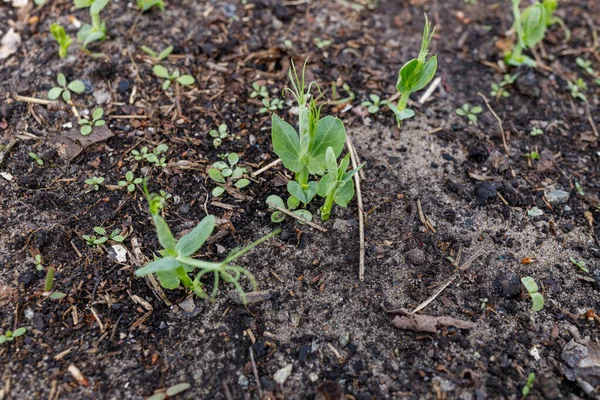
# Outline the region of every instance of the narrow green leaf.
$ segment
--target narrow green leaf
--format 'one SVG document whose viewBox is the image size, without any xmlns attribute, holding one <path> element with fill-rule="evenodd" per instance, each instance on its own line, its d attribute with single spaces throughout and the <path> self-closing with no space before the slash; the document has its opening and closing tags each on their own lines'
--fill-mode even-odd
<svg viewBox="0 0 600 400">
<path fill-rule="evenodd" d="M 172 45 L 170 46 L 169 46 L 159 54 L 157 58 L 158 60 L 162 60 L 168 57 L 172 52 L 174 48 Z M 156 57 L 156 53 L 154 53 L 154 57 Z"/>
<path fill-rule="evenodd" d="M 168 225 L 160 215 L 156 214 L 152 216 L 153 218 L 157 233 L 159 241 L 162 247 L 167 250 L 175 250 L 176 244 L 175 240 L 172 234 Z"/>
<path fill-rule="evenodd" d="M 182 264 L 174 258 L 170 257 L 165 257 L 151 262 L 147 264 L 143 267 L 135 271 L 136 276 L 140 277 L 144 276 L 161 271 L 172 271 L 178 268 Z"/>
<path fill-rule="evenodd" d="M 23 335 L 27 332 L 27 329 L 25 327 L 21 327 L 17 329 L 12 333 L 13 338 L 14 337 L 19 337 Z"/>
<path fill-rule="evenodd" d="M 167 396 L 171 397 L 183 392 L 189 389 L 192 386 L 188 383 L 182 383 L 175 385 L 168 388 L 166 392 Z"/>
<path fill-rule="evenodd" d="M 60 85 L 64 87 L 65 85 L 66 87 L 66 79 L 63 73 L 58 73 L 57 77 L 57 81 L 59 84 Z"/>
<path fill-rule="evenodd" d="M 247 179 L 239 179 L 234 185 L 236 188 L 241 189 L 249 185 L 250 183 L 251 182 Z"/>
<path fill-rule="evenodd" d="M 189 256 L 195 253 L 205 242 L 211 234 L 214 229 L 215 223 L 215 217 L 212 215 L 208 215 L 202 219 L 198 225 L 190 232 L 181 238 L 177 243 L 175 248 L 178 254 L 182 256 Z"/>
</svg>

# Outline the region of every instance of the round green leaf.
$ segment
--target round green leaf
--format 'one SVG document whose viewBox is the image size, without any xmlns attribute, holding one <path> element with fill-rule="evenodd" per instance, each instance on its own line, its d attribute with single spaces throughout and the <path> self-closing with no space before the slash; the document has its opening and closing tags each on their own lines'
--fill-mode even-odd
<svg viewBox="0 0 600 400">
<path fill-rule="evenodd" d="M 285 208 L 285 206 L 283 201 L 280 196 L 275 195 L 271 195 L 267 197 L 266 202 L 268 206 L 269 204 L 270 203 L 276 205 L 280 207 Z"/>
<path fill-rule="evenodd" d="M 229 177 L 231 176 L 233 172 L 230 168 L 227 168 L 221 171 L 221 172 L 224 177 Z"/>
<path fill-rule="evenodd" d="M 239 156 L 235 153 L 230 153 L 228 156 L 228 160 L 229 164 L 233 167 L 236 163 L 237 164 L 239 160 Z"/>
<path fill-rule="evenodd" d="M 285 218 L 285 214 L 279 211 L 276 211 L 271 214 L 271 221 L 275 223 L 279 223 L 283 221 Z"/>
<path fill-rule="evenodd" d="M 178 78 L 178 82 L 182 85 L 186 86 L 190 86 L 194 84 L 195 83 L 195 79 L 190 75 L 182 75 L 182 76 Z"/>
<path fill-rule="evenodd" d="M 233 185 L 237 188 L 240 189 L 245 187 L 249 185 L 250 183 L 251 182 L 247 179 L 240 179 Z"/>
<path fill-rule="evenodd" d="M 85 136 L 86 136 L 90 135 L 92 131 L 92 127 L 89 125 L 85 125 L 80 128 L 80 130 L 81 134 Z"/>
<path fill-rule="evenodd" d="M 300 204 L 300 200 L 297 198 L 293 196 L 289 196 L 287 200 L 287 203 L 288 209 L 292 210 L 296 209 L 299 205 Z"/>
<path fill-rule="evenodd" d="M 218 186 L 212 190 L 212 194 L 214 197 L 218 197 L 222 195 L 225 191 L 224 187 Z"/>
<path fill-rule="evenodd" d="M 299 209 L 301 210 L 297 210 L 293 211 L 293 213 L 307 220 L 308 221 L 312 221 L 312 215 L 308 210 L 304 209 Z M 300 224 L 304 224 L 304 222 L 299 221 Z"/>
<path fill-rule="evenodd" d="M 51 101 L 58 99 L 64 89 L 60 87 L 54 87 L 50 89 L 47 96 L 49 100 L 53 100 Z"/>
<path fill-rule="evenodd" d="M 82 81 L 78 80 L 76 80 L 69 83 L 68 88 L 69 90 L 78 94 L 80 94 L 84 92 L 85 90 L 85 85 Z"/>
</svg>

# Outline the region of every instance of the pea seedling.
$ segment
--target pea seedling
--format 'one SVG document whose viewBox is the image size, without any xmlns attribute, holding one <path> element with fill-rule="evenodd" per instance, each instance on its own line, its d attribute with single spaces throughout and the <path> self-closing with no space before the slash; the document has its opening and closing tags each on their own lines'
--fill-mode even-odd
<svg viewBox="0 0 600 400">
<path fill-rule="evenodd" d="M 80 118 L 79 121 L 80 127 L 81 125 L 80 131 L 82 135 L 87 136 L 92 133 L 93 127 L 97 127 L 104 126 L 106 123 L 103 118 L 104 114 L 104 110 L 101 108 L 96 108 L 92 114 L 92 120 L 85 118 Z"/>
<path fill-rule="evenodd" d="M 31 159 L 35 162 L 38 164 L 36 165 L 43 166 L 44 164 L 44 160 L 39 157 L 36 153 L 30 152 L 28 154 Z"/>
<path fill-rule="evenodd" d="M 213 232 L 215 224 L 215 217 L 211 215 L 204 217 L 194 229 L 176 241 L 167 223 L 159 214 L 159 206 L 153 197 L 149 195 L 147 189 L 144 184 L 144 189 L 149 203 L 149 207 L 156 230 L 159 242 L 164 250 L 159 251 L 160 256 L 135 272 L 136 276 L 141 277 L 155 273 L 163 287 L 167 289 L 174 289 L 181 285 L 195 293 L 199 298 L 207 298 L 201 279 L 204 275 L 214 273 L 214 279 L 211 300 L 217 296 L 220 279 L 233 285 L 243 302 L 246 303 L 246 296 L 240 282 L 241 277 L 246 276 L 250 281 L 254 289 L 258 286 L 256 280 L 249 271 L 242 267 L 228 265 L 233 261 L 261 243 L 278 234 L 282 229 L 277 229 L 240 250 L 233 250 L 222 262 L 214 262 L 198 260 L 191 257 L 195 252 L 199 250 Z M 197 269 L 199 270 L 193 280 L 188 274 Z"/>
<path fill-rule="evenodd" d="M 137 0 L 137 5 L 143 13 L 149 10 L 153 7 L 155 6 L 161 10 L 162 11 L 166 10 L 165 9 L 165 5 L 164 0 Z"/>
<path fill-rule="evenodd" d="M 37 254 L 34 258 L 34 264 L 36 268 L 38 271 L 42 271 L 44 269 L 43 264 L 43 259 L 41 254 Z"/>
<path fill-rule="evenodd" d="M 171 75 L 166 68 L 160 65 L 156 65 L 153 67 L 153 71 L 156 76 L 166 80 L 163 82 L 162 89 L 167 90 L 171 86 L 172 82 L 176 82 L 184 86 L 190 86 L 195 83 L 195 79 L 190 75 L 180 75 L 180 72 L 176 69 Z"/>
<path fill-rule="evenodd" d="M 483 110 L 482 107 L 478 106 L 471 107 L 468 103 L 464 103 L 461 108 L 456 109 L 456 111 L 455 111 L 457 115 L 467 117 L 468 121 L 469 119 L 469 124 L 471 124 L 475 125 L 478 119 L 476 114 L 480 114 Z"/>
<path fill-rule="evenodd" d="M 60 25 L 53 23 L 51 26 L 50 31 L 52 35 L 58 44 L 59 46 L 59 58 L 65 58 L 68 53 L 68 49 L 72 43 L 72 38 L 66 34 L 65 29 Z"/>
<path fill-rule="evenodd" d="M 346 141 L 346 133 L 343 123 L 339 119 L 329 116 L 320 119 L 320 109 L 313 100 L 309 102 L 308 98 L 312 85 L 317 83 L 312 82 L 306 88 L 304 77 L 304 64 L 301 80 L 298 76 L 293 61 L 288 73 L 292 88 L 283 89 L 291 92 L 298 104 L 299 128 L 298 132 L 274 113 L 272 119 L 272 139 L 274 151 L 281 159 L 285 167 L 295 173 L 295 181 L 289 181 L 287 187 L 292 196 L 302 192 L 301 200 L 306 204 L 316 195 L 318 184 L 308 179 L 311 174 L 323 174 L 325 169 L 325 159 L 327 148 L 331 146 L 337 159 L 340 154 Z"/>
<path fill-rule="evenodd" d="M 144 181 L 143 180 L 142 178 L 135 178 L 133 172 L 131 171 L 127 171 L 125 175 L 125 180 L 118 181 L 118 186 L 122 187 L 126 187 L 127 191 L 130 193 L 134 191 L 135 191 L 136 185 L 140 184 Z"/>
<path fill-rule="evenodd" d="M 341 207 L 345 208 L 354 195 L 354 185 L 351 177 L 360 170 L 364 165 L 364 163 L 351 171 L 347 171 L 350 162 L 348 153 L 342 160 L 338 166 L 335 155 L 332 148 L 328 146 L 326 156 L 327 172 L 319 182 L 317 193 L 320 196 L 325 198 L 325 202 L 321 209 L 321 220 L 325 221 L 329 219 L 334 202 Z"/>
<path fill-rule="evenodd" d="M 109 240 L 109 239 L 119 243 L 123 242 L 125 238 L 119 233 L 122 232 L 118 229 L 113 230 L 108 236 L 106 229 L 102 227 L 94 227 L 94 232 L 101 236 L 97 237 L 93 235 L 82 235 L 82 237 L 86 242 L 90 246 L 99 245 L 103 244 Z"/>
<path fill-rule="evenodd" d="M 71 92 L 78 94 L 82 94 L 85 90 L 85 86 L 83 82 L 79 80 L 75 80 L 67 84 L 64 74 L 60 73 L 57 76 L 57 81 L 59 85 L 50 89 L 47 96 L 49 100 L 55 100 L 61 97 L 65 102 L 69 103 L 71 100 Z"/>
<path fill-rule="evenodd" d="M 589 269 L 586 266 L 586 265 L 585 261 L 581 260 L 578 260 L 573 257 L 570 257 L 570 259 L 571 263 L 578 267 L 580 270 L 586 273 L 589 273 Z"/>
<path fill-rule="evenodd" d="M 387 105 L 390 102 L 387 100 L 381 100 L 380 96 L 379 96 L 375 94 L 370 94 L 369 96 L 370 100 L 369 101 L 365 101 L 361 103 L 361 106 L 366 107 L 367 107 L 367 111 L 371 114 L 375 114 L 379 111 L 381 106 Z"/>
<path fill-rule="evenodd" d="M 108 4 L 110 0 L 76 0 L 74 1 L 76 8 L 89 8 L 92 25 L 86 24 L 81 27 L 77 34 L 78 40 L 83 43 L 84 48 L 90 43 L 94 41 L 103 40 L 106 35 L 106 22 L 100 19 L 100 13 Z"/>
<path fill-rule="evenodd" d="M 587 102 L 587 98 L 586 96 L 583 92 L 587 90 L 587 85 L 585 81 L 584 82 L 582 78 L 579 78 L 572 82 L 571 81 L 567 81 L 570 91 L 572 97 L 576 99 L 580 100 L 584 102 Z"/>
<path fill-rule="evenodd" d="M 63 299 L 66 295 L 65 293 L 54 291 L 52 290 L 54 282 L 54 271 L 55 273 L 54 267 L 49 267 L 47 273 L 46 272 L 45 286 L 43 295 L 52 299 Z"/>
<path fill-rule="evenodd" d="M 100 177 L 94 176 L 94 177 L 86 179 L 85 182 L 85 183 L 93 188 L 93 190 L 97 191 L 99 190 L 99 186 L 103 184 L 105 180 L 105 178 L 104 177 Z"/>
<path fill-rule="evenodd" d="M 525 385 L 522 389 L 522 394 L 523 396 L 527 396 L 530 392 L 533 387 L 535 380 L 535 374 L 536 373 L 532 372 L 528 375 L 527 381 Z"/>
<path fill-rule="evenodd" d="M 146 46 L 141 46 L 141 49 L 145 52 L 152 57 L 154 64 L 156 64 L 165 59 L 171 54 L 174 48 L 173 46 L 169 46 L 159 53 L 157 53 L 153 50 L 150 48 Z"/>
<path fill-rule="evenodd" d="M 527 276 L 522 278 L 521 277 L 521 281 L 525 287 L 529 294 L 532 300 L 532 310 L 536 312 L 542 310 L 544 306 L 544 300 L 543 296 L 539 292 L 538 286 L 532 278 Z"/>
<path fill-rule="evenodd" d="M 275 195 L 270 195 L 266 200 L 266 202 L 269 207 L 273 211 L 271 215 L 271 221 L 276 223 L 280 223 L 284 220 L 286 216 L 284 213 L 273 208 L 272 205 L 275 205 L 285 209 L 286 207 L 283 200 L 279 196 Z M 290 196 L 287 202 L 288 209 L 295 214 L 303 218 L 308 221 L 312 221 L 312 215 L 309 210 L 303 209 L 296 209 L 299 204 L 296 197 Z M 298 221 L 302 224 L 304 222 Z"/>
<path fill-rule="evenodd" d="M 415 114 L 414 110 L 406 108 L 411 93 L 421 90 L 433 79 L 437 69 L 437 57 L 434 56 L 427 59 L 429 52 L 428 48 L 431 40 L 435 32 L 435 27 L 431 30 L 431 25 L 425 15 L 425 22 L 422 40 L 421 49 L 417 58 L 409 61 L 403 65 L 399 72 L 398 79 L 396 87 L 401 96 L 396 107 L 391 104 L 388 107 L 394 112 L 399 128 L 402 121 L 406 119 L 412 118 Z"/>
<path fill-rule="evenodd" d="M 243 174 L 247 172 L 247 169 L 236 165 L 239 161 L 239 156 L 235 153 L 230 153 L 227 157 L 228 164 L 222 161 L 214 162 L 208 172 L 211 179 L 216 182 L 222 184 L 215 187 L 212 191 L 212 195 L 216 197 L 220 196 L 226 191 L 226 187 L 232 183 L 236 188 L 241 189 L 249 185 L 250 181 L 247 179 L 243 178 Z"/>
<path fill-rule="evenodd" d="M 0 335 L 0 344 L 3 344 L 7 342 L 11 342 L 16 338 L 22 336 L 26 333 L 27 329 L 23 327 L 20 327 L 13 332 L 13 331 L 7 331 L 2 335 Z"/>
</svg>

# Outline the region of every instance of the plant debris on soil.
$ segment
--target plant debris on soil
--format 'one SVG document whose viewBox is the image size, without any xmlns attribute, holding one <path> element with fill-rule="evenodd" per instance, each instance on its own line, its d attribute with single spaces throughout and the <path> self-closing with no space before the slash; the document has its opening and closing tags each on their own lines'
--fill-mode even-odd
<svg viewBox="0 0 600 400">
<path fill-rule="evenodd" d="M 543 43 L 527 53 L 538 60 L 538 68 L 507 68 L 502 62 L 513 20 L 509 1 L 489 0 L 175 1 L 141 14 L 133 2 L 111 1 L 101 13 L 107 24 L 107 40 L 89 44 L 90 56 L 73 43 L 63 60 L 49 31 L 52 23 L 60 23 L 72 37 L 90 16 L 67 0 L 49 0 L 44 5 L 12 0 L 0 4 L 0 335 L 24 327 L 27 332 L 0 345 L 0 399 L 121 399 L 164 398 L 227 399 L 346 399 L 420 398 L 519 399 L 532 371 L 536 374 L 528 398 L 600 398 L 600 152 L 598 132 L 600 121 L 600 2 L 589 0 L 560 1 L 556 12 L 572 35 L 557 23 L 549 28 Z M 288 217 L 281 224 L 282 232 L 236 261 L 257 278 L 259 288 L 243 301 L 231 285 L 221 282 L 215 302 L 196 298 L 183 289 L 163 290 L 153 276 L 138 278 L 133 274 L 161 249 L 138 178 L 147 177 L 150 190 L 165 197 L 164 218 L 179 239 L 208 214 L 217 216 L 215 230 L 201 251 L 202 258 L 215 261 L 275 229 L 266 200 L 271 194 L 286 198 L 286 183 L 291 177 L 272 150 L 271 113 L 294 121 L 292 98 L 282 96 L 291 59 L 299 66 L 308 58 L 305 78 L 319 82 L 326 113 L 341 118 L 361 163 L 362 208 L 354 198 L 346 208 L 334 207 L 330 221 L 316 221 L 326 233 Z M 417 114 L 398 129 L 393 112 L 360 105 L 374 93 L 384 100 L 394 96 L 399 67 L 418 54 L 425 13 L 437 29 L 429 48 L 438 58 L 437 87 L 420 102 L 416 92 L 408 104 Z M 59 73 L 85 84 L 85 92 L 73 95 L 74 110 L 85 117 L 102 106 L 106 122 L 84 137 L 71 105 L 46 99 Z M 227 182 L 218 198 L 207 170 L 228 153 L 236 153 L 250 183 L 244 189 Z M 172 44 L 173 52 L 160 64 L 196 79 L 190 87 L 174 83 L 167 90 L 151 70 L 155 60 L 141 49 L 143 45 L 159 51 Z M 520 278 L 533 277 L 546 303 L 535 313 Z M 359 211 L 364 217 L 365 255 L 364 281 L 359 279 Z M 516 82 L 502 87 L 510 96 L 489 95 L 507 73 L 516 74 Z M 585 81 L 587 103 L 573 96 L 568 82 Z M 481 108 L 474 122 L 456 113 L 465 104 Z M 401 325 L 392 326 L 385 309 L 402 309 Z M 96 226 L 112 237 L 94 246 L 83 235 L 100 237 Z M 55 269 L 53 287 L 46 291 L 45 270 Z M 593 76 L 580 68 L 577 57 L 591 62 Z M 97 187 L 84 182 L 94 177 L 105 178 Z M 49 290 L 67 294 L 62 299 L 47 297 Z M 310 204 L 308 210 L 318 216 L 318 205 Z"/>
</svg>

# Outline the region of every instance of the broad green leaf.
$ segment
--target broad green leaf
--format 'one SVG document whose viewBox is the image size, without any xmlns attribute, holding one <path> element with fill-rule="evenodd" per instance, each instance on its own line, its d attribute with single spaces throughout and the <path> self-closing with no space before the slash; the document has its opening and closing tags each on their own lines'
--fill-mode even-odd
<svg viewBox="0 0 600 400">
<path fill-rule="evenodd" d="M 460 109 L 456 109 L 456 111 L 455 111 L 457 115 L 461 116 L 465 116 L 466 114 L 466 113 L 463 109 L 459 108 Z"/>
<path fill-rule="evenodd" d="M 267 197 L 266 202 L 268 206 L 269 204 L 270 203 L 276 205 L 280 207 L 285 208 L 284 202 L 283 202 L 282 198 L 276 195 L 271 195 Z M 271 209 L 273 208 L 268 207 Z"/>
<path fill-rule="evenodd" d="M 311 222 L 313 218 L 312 214 L 308 210 L 304 209 L 299 209 L 301 210 L 297 210 L 293 211 L 293 213 L 301 217 L 310 222 Z M 305 223 L 301 221 L 297 221 L 301 224 L 303 224 Z"/>
<path fill-rule="evenodd" d="M 415 58 L 406 63 L 402 67 L 399 72 L 398 79 L 396 87 L 399 93 L 409 93 L 414 91 L 412 89 L 416 81 L 416 78 L 420 64 L 418 60 Z"/>
<path fill-rule="evenodd" d="M 345 208 L 354 196 L 354 185 L 352 180 L 348 180 L 340 185 L 337 189 L 334 198 L 334 202 L 338 205 Z"/>
<path fill-rule="evenodd" d="M 17 329 L 12 333 L 13 338 L 14 337 L 18 337 L 24 335 L 26 333 L 27 329 L 23 327 L 21 327 Z"/>
<path fill-rule="evenodd" d="M 297 198 L 293 196 L 289 196 L 286 202 L 288 207 L 288 209 L 292 210 L 296 209 L 299 205 L 300 204 L 300 200 Z"/>
<path fill-rule="evenodd" d="M 224 177 L 230 177 L 232 175 L 233 171 L 229 168 L 226 168 L 221 171 L 221 172 Z"/>
<path fill-rule="evenodd" d="M 239 156 L 235 153 L 230 153 L 227 158 L 229 163 L 232 167 L 237 164 L 239 160 Z"/>
<path fill-rule="evenodd" d="M 297 173 L 301 171 L 303 167 L 301 160 L 301 151 L 299 137 L 297 133 L 293 127 L 274 114 L 272 117 L 272 139 L 274 151 L 281 159 L 285 167 L 293 172 Z"/>
<path fill-rule="evenodd" d="M 60 85 L 64 87 L 65 85 L 66 87 L 66 79 L 63 73 L 59 73 L 57 76 L 57 81 L 59 84 Z"/>
<path fill-rule="evenodd" d="M 211 192 L 213 197 L 218 197 L 222 195 L 225 191 L 225 189 L 224 188 L 220 186 L 216 186 Z"/>
<path fill-rule="evenodd" d="M 303 189 L 298 182 L 294 181 L 290 181 L 287 185 L 288 192 L 297 198 L 305 204 L 308 204 L 314 197 L 317 192 L 318 186 L 317 182 L 309 182 L 306 189 Z"/>
<path fill-rule="evenodd" d="M 96 108 L 93 112 L 92 116 L 93 120 L 98 120 L 102 118 L 104 114 L 104 110 L 101 108 Z"/>
<path fill-rule="evenodd" d="M 224 177 L 222 173 L 218 169 L 214 168 L 210 168 L 209 171 L 209 175 L 212 180 L 213 178 L 213 181 L 221 183 L 225 183 L 226 182 Z"/>
<path fill-rule="evenodd" d="M 530 277 L 529 276 L 521 278 L 521 282 L 522 282 L 526 289 L 530 294 L 533 293 L 538 292 L 539 288 L 535 281 Z"/>
<path fill-rule="evenodd" d="M 98 127 L 103 126 L 106 124 L 106 121 L 102 119 L 101 119 L 99 120 L 98 120 L 94 122 L 94 126 Z"/>
<path fill-rule="evenodd" d="M 336 175 L 337 175 L 338 171 L 338 167 L 335 154 L 334 153 L 332 148 L 328 146 L 326 153 L 326 158 L 325 156 L 327 171 Z"/>
<path fill-rule="evenodd" d="M 324 171 L 326 152 L 328 147 L 332 148 L 336 158 L 339 156 L 345 144 L 346 138 L 346 132 L 342 121 L 331 116 L 326 116 L 317 122 L 316 133 L 314 139 L 311 143 L 308 151 L 309 155 L 309 171 L 312 173 L 318 173 Z"/>
<path fill-rule="evenodd" d="M 153 71 L 156 76 L 165 79 L 170 79 L 170 77 L 167 69 L 161 65 L 156 65 L 153 67 Z"/>
<path fill-rule="evenodd" d="M 229 167 L 228 164 L 222 161 L 218 161 L 214 163 L 213 162 L 212 167 L 220 170 L 221 170 L 225 169 Z"/>
<path fill-rule="evenodd" d="M 73 80 L 75 81 L 70 82 L 68 86 L 68 89 L 75 93 L 80 94 L 84 92 L 85 90 L 85 85 L 82 81 L 78 80 Z"/>
<path fill-rule="evenodd" d="M 206 241 L 213 231 L 215 224 L 215 217 L 212 215 L 208 215 L 202 219 L 198 225 L 190 232 L 181 238 L 177 243 L 175 248 L 178 254 L 184 256 L 189 256 L 195 253 Z"/>
<path fill-rule="evenodd" d="M 531 48 L 541 41 L 544 37 L 547 24 L 546 10 L 540 2 L 525 9 L 522 14 L 523 36 L 524 34 L 523 40 L 527 47 Z"/>
<path fill-rule="evenodd" d="M 173 269 L 169 271 L 160 271 L 156 272 L 156 274 L 162 287 L 166 289 L 173 290 L 179 287 L 180 283 L 180 279 L 174 271 Z"/>
<path fill-rule="evenodd" d="M 368 108 L 368 112 L 371 114 L 374 114 L 378 112 L 379 111 L 379 107 L 374 105 L 370 105 Z"/>
<path fill-rule="evenodd" d="M 94 227 L 93 230 L 97 233 L 101 235 L 105 235 L 106 234 L 106 230 L 104 228 L 100 227 Z"/>
<path fill-rule="evenodd" d="M 478 106 L 473 107 L 470 111 L 470 113 L 474 114 L 478 114 L 482 112 L 483 111 L 482 107 Z"/>
<path fill-rule="evenodd" d="M 410 109 L 398 110 L 396 106 L 392 104 L 390 104 L 389 109 L 395 114 L 398 125 L 399 127 L 401 122 L 401 121 L 412 118 L 415 114 L 414 110 Z"/>
<path fill-rule="evenodd" d="M 190 75 L 181 75 L 183 76 L 179 77 L 177 81 L 182 85 L 186 86 L 190 86 L 194 84 L 195 83 L 195 79 Z"/>
<path fill-rule="evenodd" d="M 84 41 L 83 40 L 84 48 L 88 44 L 92 42 L 104 39 L 105 35 L 105 33 L 101 31 L 91 31 L 90 33 L 86 35 Z"/>
<path fill-rule="evenodd" d="M 418 91 L 424 88 L 433 78 L 436 72 L 437 68 L 437 58 L 438 57 L 434 56 L 428 60 L 422 67 L 414 83 L 413 90 L 411 91 Z"/>
<path fill-rule="evenodd" d="M 247 179 L 239 179 L 234 185 L 236 188 L 241 189 L 249 185 L 250 183 L 251 182 Z"/>
<path fill-rule="evenodd" d="M 55 100 L 59 98 L 64 89 L 60 87 L 54 87 L 50 89 L 47 96 L 49 100 Z"/>
<path fill-rule="evenodd" d="M 376 105 L 380 103 L 380 97 L 378 95 L 374 94 L 370 94 L 369 97 L 375 106 Z"/>
<path fill-rule="evenodd" d="M 283 221 L 285 219 L 285 215 L 284 213 L 279 211 L 276 211 L 271 214 L 271 221 L 275 223 L 279 223 Z"/>
<path fill-rule="evenodd" d="M 83 136 L 87 136 L 91 134 L 92 130 L 92 127 L 88 125 L 85 125 L 81 127 L 80 132 Z"/>
<path fill-rule="evenodd" d="M 7 340 L 7 337 L 4 335 L 0 335 L 0 344 L 4 344 Z"/>
<path fill-rule="evenodd" d="M 171 83 L 172 82 L 168 79 L 164 81 L 162 85 L 162 90 L 166 90 L 170 87 Z"/>
<path fill-rule="evenodd" d="M 170 257 L 165 257 L 151 262 L 147 264 L 143 267 L 135 271 L 136 276 L 140 277 L 144 276 L 161 271 L 172 271 L 178 268 L 181 264 L 177 259 Z"/>
<path fill-rule="evenodd" d="M 231 174 L 232 179 L 237 179 L 241 178 L 246 171 L 244 168 L 243 168 L 238 167 L 234 169 L 232 175 Z"/>
<path fill-rule="evenodd" d="M 329 193 L 333 189 L 336 182 L 336 173 L 328 173 L 322 177 L 318 184 L 317 193 L 319 196 L 325 198 Z"/>
<path fill-rule="evenodd" d="M 81 8 L 90 7 L 94 0 L 75 0 L 74 3 L 75 7 L 77 8 Z"/>
<path fill-rule="evenodd" d="M 106 7 L 109 2 L 109 0 L 94 0 L 90 7 L 90 14 L 98 14 Z"/>
<path fill-rule="evenodd" d="M 172 234 L 168 225 L 160 215 L 156 214 L 152 216 L 153 218 L 157 233 L 158 238 L 161 245 L 164 249 L 169 250 L 175 250 L 176 244 L 175 240 Z"/>
<path fill-rule="evenodd" d="M 93 27 L 89 24 L 84 24 L 79 30 L 77 34 L 77 38 L 80 42 L 84 42 L 88 35 L 90 35 L 93 30 Z"/>
</svg>

